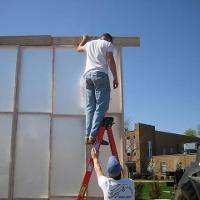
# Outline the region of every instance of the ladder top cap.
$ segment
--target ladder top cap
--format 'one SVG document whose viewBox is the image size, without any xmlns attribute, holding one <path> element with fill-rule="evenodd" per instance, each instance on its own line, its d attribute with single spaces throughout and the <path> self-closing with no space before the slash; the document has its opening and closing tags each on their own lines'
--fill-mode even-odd
<svg viewBox="0 0 200 200">
<path fill-rule="evenodd" d="M 109 127 L 107 126 L 112 126 L 114 119 L 113 117 L 104 117 L 103 119 L 102 126 Z"/>
</svg>

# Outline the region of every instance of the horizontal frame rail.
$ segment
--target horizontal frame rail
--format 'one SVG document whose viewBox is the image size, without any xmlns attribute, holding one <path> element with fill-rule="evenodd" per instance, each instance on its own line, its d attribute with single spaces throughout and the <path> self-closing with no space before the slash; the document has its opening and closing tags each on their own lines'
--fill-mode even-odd
<svg viewBox="0 0 200 200">
<path fill-rule="evenodd" d="M 78 45 L 80 42 L 82 37 L 80 36 L 74 37 L 70 36 L 62 37 L 56 37 L 49 35 L 32 35 L 28 36 L 0 36 L 0 45 L 11 45 L 30 46 L 43 46 L 62 45 Z M 140 37 L 116 37 L 114 36 L 113 42 L 115 46 L 130 47 L 139 47 L 140 45 Z M 94 36 L 94 38 L 99 38 L 95 36 Z"/>
</svg>

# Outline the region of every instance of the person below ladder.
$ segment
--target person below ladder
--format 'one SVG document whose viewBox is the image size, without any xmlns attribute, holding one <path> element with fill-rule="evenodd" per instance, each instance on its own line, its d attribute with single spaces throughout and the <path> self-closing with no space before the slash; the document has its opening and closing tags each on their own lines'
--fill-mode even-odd
<svg viewBox="0 0 200 200">
<path fill-rule="evenodd" d="M 121 178 L 122 174 L 122 168 L 119 162 L 115 156 L 110 156 L 107 165 L 107 172 L 109 177 L 104 176 L 99 163 L 98 156 L 99 155 L 95 148 L 93 147 L 91 151 L 91 155 L 93 159 L 94 164 L 94 168 L 97 176 L 98 181 L 98 185 L 99 185 L 103 192 L 104 198 L 104 200 L 134 200 L 135 198 L 135 193 L 134 182 L 132 179 L 126 178 Z"/>
</svg>

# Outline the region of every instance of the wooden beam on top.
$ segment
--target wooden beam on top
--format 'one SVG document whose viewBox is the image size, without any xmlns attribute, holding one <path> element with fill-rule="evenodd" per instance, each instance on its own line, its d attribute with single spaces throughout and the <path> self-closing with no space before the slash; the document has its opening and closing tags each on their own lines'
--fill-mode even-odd
<svg viewBox="0 0 200 200">
<path fill-rule="evenodd" d="M 0 45 L 13 45 L 30 46 L 50 46 L 52 43 L 52 37 L 49 35 L 34 35 L 32 36 L 0 36 Z"/>
<path fill-rule="evenodd" d="M 140 45 L 140 38 L 138 37 L 113 37 L 113 41 L 114 45 L 118 46 L 127 47 L 139 47 Z M 78 45 L 80 42 L 82 37 L 53 37 L 53 41 L 52 41 L 54 45 Z M 98 37 L 96 36 L 93 37 L 96 39 L 98 39 Z"/>
<path fill-rule="evenodd" d="M 113 43 L 116 45 L 126 47 L 140 47 L 140 37 L 114 37 L 114 39 Z"/>
<path fill-rule="evenodd" d="M 78 45 L 80 42 L 82 37 L 81 36 L 77 37 L 71 37 L 73 36 L 65 37 L 53 37 L 49 35 L 34 35 L 32 36 L 0 36 L 0 45 L 12 45 L 31 46 L 42 46 L 61 45 Z M 140 45 L 140 38 L 138 37 L 112 37 L 114 38 L 113 41 L 114 45 L 124 47 L 139 47 Z M 99 38 L 95 36 L 94 38 Z"/>
</svg>

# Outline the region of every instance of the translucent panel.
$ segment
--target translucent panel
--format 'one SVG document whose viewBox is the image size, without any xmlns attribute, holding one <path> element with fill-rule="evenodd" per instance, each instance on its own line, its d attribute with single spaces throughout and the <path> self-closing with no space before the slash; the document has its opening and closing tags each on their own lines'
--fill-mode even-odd
<svg viewBox="0 0 200 200">
<path fill-rule="evenodd" d="M 119 87 L 117 89 L 113 89 L 113 77 L 111 72 L 109 69 L 109 74 L 111 89 L 111 95 L 109 107 L 108 113 L 118 113 L 122 112 L 122 93 L 121 89 L 122 87 L 121 83 L 122 85 L 121 78 L 121 71 L 120 56 L 117 52 L 117 49 L 115 49 L 114 52 L 114 56 L 117 67 L 118 78 L 119 82 Z"/>
<path fill-rule="evenodd" d="M 65 114 L 79 114 L 84 113 L 85 102 L 84 93 L 85 93 L 82 75 L 83 75 L 85 66 L 85 54 L 81 54 L 77 52 L 73 49 L 61 48 L 57 48 L 55 56 L 55 88 L 54 97 L 55 101 L 54 106 L 54 113 Z M 114 52 L 115 59 L 117 66 L 118 75 L 119 79 L 119 88 L 115 90 L 112 89 L 111 93 L 111 97 L 110 104 L 108 112 L 113 113 L 122 112 L 122 103 L 121 78 L 120 80 L 121 74 L 120 55 L 117 54 L 116 48 Z M 112 88 L 113 82 L 113 78 L 111 72 L 109 71 L 110 82 Z"/>
<path fill-rule="evenodd" d="M 84 133 L 84 129 L 85 123 L 83 118 L 75 117 L 77 118 L 54 118 L 53 123 L 53 137 L 52 142 L 53 140 L 52 155 L 52 170 L 51 191 L 51 195 L 55 196 L 76 195 L 78 194 L 83 176 L 85 169 L 85 156 Z"/>
<path fill-rule="evenodd" d="M 50 119 L 48 115 L 20 115 L 18 120 L 17 141 L 16 156 L 15 179 L 15 183 L 14 188 L 15 186 L 14 196 L 20 198 L 24 197 L 35 198 L 43 197 L 43 198 L 48 196 L 48 180 L 49 158 L 49 137 L 50 123 Z"/>
<path fill-rule="evenodd" d="M 119 158 L 122 159 L 121 161 L 121 165 L 122 165 L 123 157 L 122 145 L 123 139 L 123 132 L 122 123 L 121 125 L 122 118 L 118 116 L 111 116 L 114 117 L 114 121 L 115 123 L 112 128 L 115 141 L 118 153 Z M 103 196 L 102 190 L 99 187 L 97 181 L 96 175 L 94 169 L 91 177 L 90 182 L 88 189 L 88 196 Z M 105 175 L 107 176 L 106 169 L 108 159 L 111 154 L 110 146 L 101 146 L 100 149 L 99 158 L 100 164 Z M 104 139 L 108 141 L 107 134 L 107 132 L 105 132 L 104 137 Z M 88 150 L 88 155 L 90 155 L 90 150 Z"/>
<path fill-rule="evenodd" d="M 0 111 L 13 111 L 14 92 L 15 82 L 16 65 L 17 55 L 17 48 L 8 48 L 4 47 L 3 49 L 1 46 L 0 51 L 0 88 L 1 86 L 0 93 Z"/>
<path fill-rule="evenodd" d="M 20 111 L 39 112 L 51 112 L 51 102 L 52 96 L 51 98 L 52 76 L 52 49 L 44 47 L 36 48 L 24 48 L 22 52 L 22 63 L 20 86 L 20 98 L 19 105 Z"/>
<path fill-rule="evenodd" d="M 12 129 L 12 115 L 4 114 L 0 114 L 0 198 L 7 198 L 8 196 L 8 190 L 9 176 L 9 172 L 10 154 L 11 137 Z"/>
<path fill-rule="evenodd" d="M 85 55 L 82 53 L 78 53 L 75 49 L 65 48 L 56 48 L 55 57 L 55 82 L 54 89 L 55 87 L 54 96 L 54 113 L 65 114 L 77 114 L 84 113 L 84 109 L 82 107 L 81 109 L 80 84 L 81 78 L 83 74 L 85 65 Z"/>
</svg>

